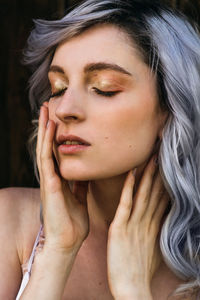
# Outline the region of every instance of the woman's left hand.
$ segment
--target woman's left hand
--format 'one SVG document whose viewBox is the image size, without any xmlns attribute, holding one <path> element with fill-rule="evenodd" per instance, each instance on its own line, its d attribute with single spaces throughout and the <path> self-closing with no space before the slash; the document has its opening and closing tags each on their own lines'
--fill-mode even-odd
<svg viewBox="0 0 200 300">
<path fill-rule="evenodd" d="M 151 290 L 150 286 L 152 277 L 160 261 L 159 234 L 161 226 L 161 222 L 168 203 L 169 196 L 164 188 L 157 164 L 155 162 L 155 156 L 153 156 L 146 167 L 138 188 L 133 198 L 133 192 L 135 181 L 135 176 L 132 171 L 129 172 L 124 184 L 119 204 L 113 221 L 110 226 L 108 236 L 107 265 L 108 263 L 108 280 L 110 289 L 112 294 L 116 300 L 121 299 L 126 300 L 148 300 L 152 299 Z"/>
</svg>

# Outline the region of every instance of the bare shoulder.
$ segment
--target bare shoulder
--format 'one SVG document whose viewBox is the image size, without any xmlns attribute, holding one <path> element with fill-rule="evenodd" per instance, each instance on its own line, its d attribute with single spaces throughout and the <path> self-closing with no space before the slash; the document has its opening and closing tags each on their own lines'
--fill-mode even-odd
<svg viewBox="0 0 200 300">
<path fill-rule="evenodd" d="M 28 206 L 33 205 L 40 201 L 39 193 L 39 189 L 37 188 L 25 188 L 18 187 L 14 187 L 10 188 L 6 188 L 0 189 L 0 206 L 5 209 L 12 208 L 12 207 L 18 210 L 17 211 L 22 209 L 24 205 Z M 10 212 L 10 213 L 15 214 L 15 212 L 13 208 Z"/>
<path fill-rule="evenodd" d="M 15 299 L 21 283 L 22 275 L 21 265 L 26 258 L 30 255 L 31 250 L 39 223 L 38 210 L 39 212 L 39 192 L 37 189 L 21 188 L 8 188 L 0 190 L 0 271 L 0 299 L 5 299 L 10 300 Z"/>
<path fill-rule="evenodd" d="M 11 222 L 10 225 L 12 225 L 17 222 L 18 227 L 22 222 L 22 224 L 25 222 L 29 219 L 31 213 L 32 218 L 37 213 L 38 207 L 40 204 L 40 198 L 39 189 L 35 188 L 19 188 L 15 187 L 17 188 L 8 188 L 0 189 L 0 211 L 2 215 L 1 217 L 5 218 Z"/>
<path fill-rule="evenodd" d="M 17 250 L 21 264 L 25 261 L 31 250 L 38 229 L 40 225 L 39 213 L 40 207 L 40 194 L 39 189 L 35 188 L 6 188 L 0 190 L 0 224 L 1 228 L 4 227 L 4 232 L 8 234 L 8 232 L 12 232 L 11 236 L 15 238 Z"/>
</svg>

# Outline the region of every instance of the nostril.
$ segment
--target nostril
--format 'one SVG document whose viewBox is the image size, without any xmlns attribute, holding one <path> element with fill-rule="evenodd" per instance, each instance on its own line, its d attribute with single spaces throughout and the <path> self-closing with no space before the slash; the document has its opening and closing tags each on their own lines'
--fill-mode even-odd
<svg viewBox="0 0 200 300">
<path fill-rule="evenodd" d="M 63 118 L 66 120 L 71 119 L 75 120 L 79 119 L 75 116 L 67 116 Z"/>
</svg>

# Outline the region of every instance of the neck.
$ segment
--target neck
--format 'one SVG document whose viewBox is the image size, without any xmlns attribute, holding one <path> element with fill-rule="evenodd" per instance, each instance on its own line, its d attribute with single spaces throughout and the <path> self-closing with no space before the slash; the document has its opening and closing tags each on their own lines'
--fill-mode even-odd
<svg viewBox="0 0 200 300">
<path fill-rule="evenodd" d="M 90 182 L 89 203 L 89 210 L 90 220 L 92 224 L 96 225 L 95 227 L 103 226 L 104 228 L 108 228 L 114 217 L 117 207 L 119 203 L 122 190 L 123 186 L 127 173 L 126 173 L 119 176 L 107 179 L 98 180 Z"/>
<path fill-rule="evenodd" d="M 128 173 L 123 173 L 123 174 L 110 178 L 106 179 L 91 181 L 90 184 L 88 202 L 88 206 L 90 218 L 90 224 L 96 228 L 100 229 L 101 228 L 108 230 L 109 226 L 113 219 L 120 200 L 121 194 L 124 184 L 125 179 Z M 144 165 L 137 169 L 135 188 L 137 189 L 142 174 L 144 169 Z"/>
</svg>

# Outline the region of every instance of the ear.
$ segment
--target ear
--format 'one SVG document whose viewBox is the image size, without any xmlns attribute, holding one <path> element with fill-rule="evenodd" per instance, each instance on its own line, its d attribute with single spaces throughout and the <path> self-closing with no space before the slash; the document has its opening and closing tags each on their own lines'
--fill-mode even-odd
<svg viewBox="0 0 200 300">
<path fill-rule="evenodd" d="M 169 111 L 166 110 L 161 112 L 160 121 L 160 127 L 158 132 L 158 136 L 160 139 L 161 140 L 162 140 L 163 132 L 163 128 L 164 130 L 165 125 L 167 122 L 169 115 Z"/>
</svg>

